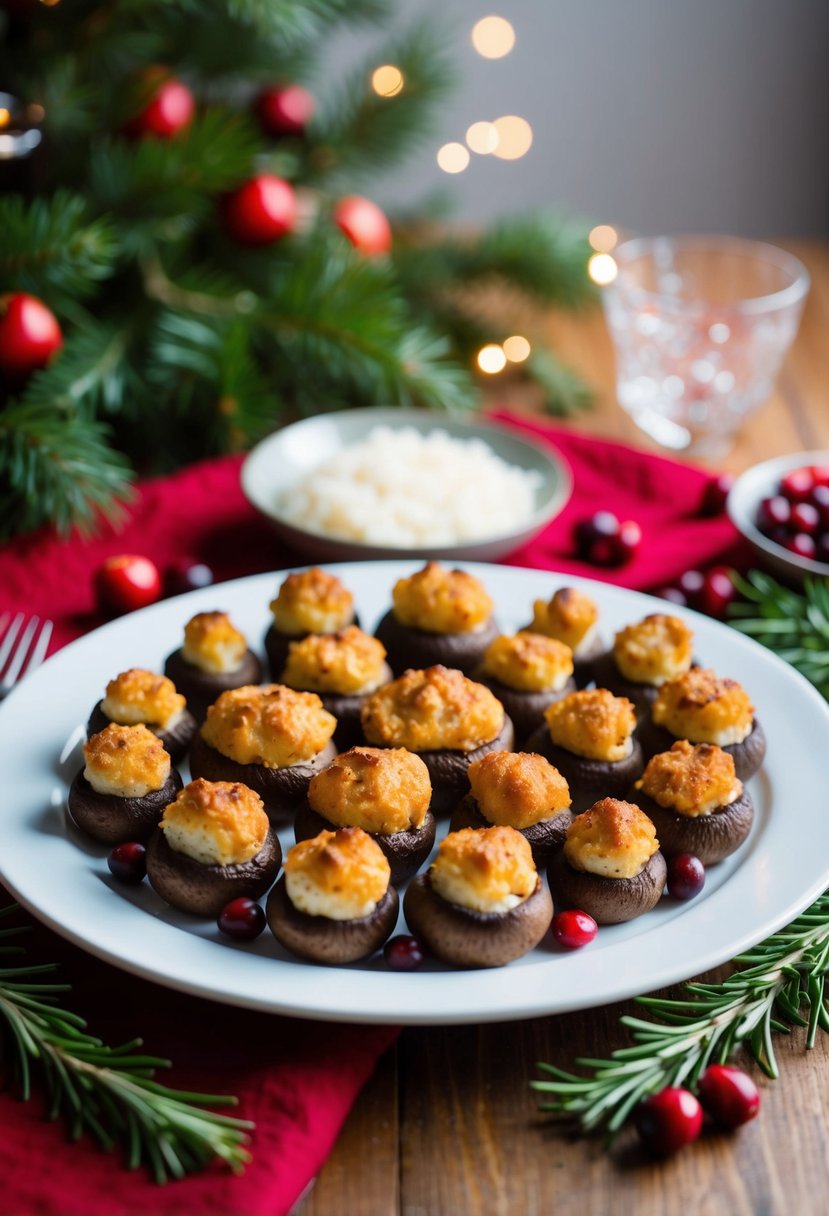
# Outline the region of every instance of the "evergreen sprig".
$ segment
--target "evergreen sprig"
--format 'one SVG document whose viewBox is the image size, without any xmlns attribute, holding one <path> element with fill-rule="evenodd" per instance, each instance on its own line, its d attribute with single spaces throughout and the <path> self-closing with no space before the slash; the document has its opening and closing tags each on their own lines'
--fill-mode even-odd
<svg viewBox="0 0 829 1216">
<path fill-rule="evenodd" d="M 753 570 L 745 578 L 732 571 L 732 578 L 743 599 L 730 607 L 730 622 L 734 627 L 775 652 L 802 673 L 825 697 L 829 698 L 829 580 L 809 576 L 805 579 L 802 593 L 784 586 L 763 571 Z"/>
<path fill-rule="evenodd" d="M 605 1132 L 611 1137 L 621 1128 L 639 1102 L 648 1095 L 670 1085 L 694 1088 L 708 1064 L 725 1062 L 740 1044 L 745 1045 L 769 1078 L 779 1075 L 772 1036 L 798 1026 L 806 1027 L 806 1048 L 813 1047 L 818 1029 L 829 1030 L 829 1006 L 825 983 L 829 968 L 829 893 L 825 893 L 792 923 L 734 960 L 734 972 L 720 982 L 683 984 L 684 995 L 678 998 L 640 997 L 636 1001 L 657 1016 L 655 1021 L 624 1015 L 619 1022 L 630 1031 L 633 1045 L 617 1049 L 606 1059 L 580 1058 L 575 1063 L 588 1071 L 582 1076 L 543 1062 L 537 1066 L 549 1079 L 531 1081 L 531 1086 L 545 1098 L 540 1107 L 556 1117 L 575 1123 L 584 1133 Z"/>
<path fill-rule="evenodd" d="M 5 1060 L 16 1076 L 22 1100 L 30 1099 L 35 1078 L 41 1080 L 48 1098 L 48 1118 L 65 1117 L 73 1140 L 88 1132 L 109 1152 L 122 1143 L 127 1167 L 133 1169 L 145 1164 L 158 1184 L 202 1169 L 217 1158 L 239 1173 L 251 1158 L 247 1146 L 252 1122 L 200 1108 L 236 1105 L 236 1098 L 171 1089 L 153 1080 L 157 1069 L 170 1066 L 168 1061 L 140 1052 L 140 1038 L 112 1048 L 88 1033 L 83 1018 L 59 1005 L 58 998 L 70 988 L 67 984 L 44 981 L 39 977 L 55 971 L 55 964 L 24 965 L 0 968 L 0 1021 L 3 1030 Z M 27 925 L 0 929 L 0 955 L 19 954 L 21 947 L 4 943 L 26 931 Z M 5 919 L 15 911 L 15 905 L 0 910 L 0 918 Z"/>
</svg>

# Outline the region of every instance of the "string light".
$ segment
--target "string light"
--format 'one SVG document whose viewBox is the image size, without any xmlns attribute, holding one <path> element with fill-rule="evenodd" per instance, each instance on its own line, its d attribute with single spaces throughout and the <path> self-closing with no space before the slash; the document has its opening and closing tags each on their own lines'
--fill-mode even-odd
<svg viewBox="0 0 829 1216">
<path fill-rule="evenodd" d="M 592 281 L 600 286 L 608 285 L 614 281 L 618 273 L 618 267 L 613 257 L 608 253 L 594 253 L 588 261 L 588 274 Z"/>
<path fill-rule="evenodd" d="M 386 64 L 376 68 L 372 74 L 371 83 L 373 90 L 381 97 L 389 98 L 398 95 L 404 87 L 404 76 L 400 69 L 394 65 Z"/>
<path fill-rule="evenodd" d="M 487 374 L 493 375 L 501 372 L 506 365 L 507 357 L 502 346 L 495 344 L 487 344 L 477 353 L 477 363 L 480 370 Z"/>
<path fill-rule="evenodd" d="M 590 232 L 588 238 L 589 243 L 593 250 L 599 253 L 610 254 L 618 242 L 618 233 L 611 225 L 601 224 L 594 227 Z"/>
<path fill-rule="evenodd" d="M 11 112 L 6 108 L 0 108 L 0 129 L 8 126 L 11 120 Z"/>
<path fill-rule="evenodd" d="M 515 115 L 506 115 L 495 120 L 494 124 L 498 137 L 498 143 L 492 154 L 501 159 L 514 160 L 523 157 L 529 150 L 533 141 L 533 132 L 530 123 L 522 117 Z"/>
<path fill-rule="evenodd" d="M 463 144 L 456 142 L 451 142 L 442 146 L 437 153 L 437 163 L 444 172 L 452 174 L 460 173 L 466 169 L 470 161 L 470 153 Z"/>
<path fill-rule="evenodd" d="M 474 48 L 483 58 L 496 59 L 506 56 L 512 49 L 515 43 L 515 33 L 512 24 L 504 18 L 492 15 L 483 18 L 474 25 L 471 36 Z"/>
<path fill-rule="evenodd" d="M 492 122 L 480 121 L 471 125 L 466 132 L 466 143 L 473 152 L 483 155 L 492 154 L 498 146 L 499 140 L 498 130 Z"/>
<path fill-rule="evenodd" d="M 503 347 L 503 351 L 507 360 L 513 363 L 520 363 L 526 360 L 529 356 L 531 352 L 531 346 L 527 338 L 521 335 L 513 335 L 504 340 Z"/>
</svg>

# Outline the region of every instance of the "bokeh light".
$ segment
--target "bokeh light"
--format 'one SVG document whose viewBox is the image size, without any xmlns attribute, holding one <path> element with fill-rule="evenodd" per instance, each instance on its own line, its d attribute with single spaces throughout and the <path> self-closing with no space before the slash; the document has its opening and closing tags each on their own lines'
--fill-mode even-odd
<svg viewBox="0 0 829 1216">
<path fill-rule="evenodd" d="M 372 88 L 379 96 L 388 98 L 398 95 L 404 87 L 404 76 L 400 69 L 394 65 L 387 64 L 377 67 L 372 74 L 371 81 Z"/>
<path fill-rule="evenodd" d="M 500 159 L 512 160 L 522 158 L 529 150 L 533 141 L 533 132 L 530 123 L 522 117 L 515 115 L 506 115 L 495 120 L 494 124 L 498 137 L 497 147 L 493 150 L 493 154 Z"/>
<path fill-rule="evenodd" d="M 525 361 L 529 356 L 531 352 L 531 345 L 527 338 L 521 335 L 513 335 L 504 340 L 503 346 L 503 350 L 506 357 L 510 362 L 517 363 Z"/>
<path fill-rule="evenodd" d="M 437 153 L 437 163 L 444 172 L 452 174 L 459 173 L 466 169 L 470 161 L 470 153 L 463 144 L 456 142 L 451 142 L 442 146 Z"/>
<path fill-rule="evenodd" d="M 476 51 L 485 58 L 496 59 L 506 56 L 512 49 L 515 43 L 515 33 L 512 24 L 504 18 L 493 15 L 480 19 L 473 27 L 471 36 L 473 45 Z"/>
<path fill-rule="evenodd" d="M 618 233 L 612 226 L 605 224 L 601 224 L 594 227 L 590 232 L 588 238 L 589 243 L 593 250 L 599 253 L 611 253 L 618 242 Z"/>
<path fill-rule="evenodd" d="M 480 370 L 485 373 L 491 375 L 499 373 L 506 365 L 507 357 L 502 346 L 495 344 L 488 344 L 479 350 L 477 357 L 477 363 Z"/>
<path fill-rule="evenodd" d="M 594 253 L 588 261 L 588 274 L 592 281 L 599 286 L 604 286 L 613 282 L 618 275 L 618 267 L 613 257 L 607 253 Z"/>
<path fill-rule="evenodd" d="M 466 143 L 473 152 L 483 155 L 492 154 L 496 149 L 499 142 L 498 131 L 494 123 L 486 121 L 480 121 L 472 124 L 466 132 Z"/>
</svg>

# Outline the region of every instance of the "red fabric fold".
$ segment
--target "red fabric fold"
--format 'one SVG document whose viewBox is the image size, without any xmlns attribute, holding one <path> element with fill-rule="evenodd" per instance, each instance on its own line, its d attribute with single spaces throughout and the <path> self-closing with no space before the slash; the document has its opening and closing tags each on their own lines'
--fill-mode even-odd
<svg viewBox="0 0 829 1216">
<path fill-rule="evenodd" d="M 87 1017 L 91 1032 L 114 1044 L 142 1034 L 148 1051 L 173 1059 L 174 1070 L 160 1078 L 172 1085 L 240 1096 L 239 1116 L 256 1121 L 252 1163 L 240 1177 L 217 1168 L 159 1190 L 144 1172 L 124 1174 L 117 1154 L 105 1155 L 87 1138 L 68 1144 L 62 1123 L 44 1123 L 39 1103 L 19 1104 L 9 1092 L 0 1095 L 0 1169 L 3 1179 L 3 1210 L 13 1216 L 158 1216 L 168 1213 L 276 1216 L 287 1212 L 322 1165 L 359 1090 L 397 1033 L 394 1028 L 319 1024 L 230 1008 L 164 989 L 101 963 L 39 927 L 29 953 L 62 963 L 61 972 L 74 986 L 66 1002 Z M 288 551 L 246 501 L 239 485 L 240 456 L 206 462 L 142 485 L 121 529 L 106 526 L 97 538 L 61 540 L 45 532 L 15 540 L 0 551 L 0 608 L 40 614 L 55 621 L 52 651 L 100 623 L 93 590 L 93 573 L 107 556 L 128 551 L 147 555 L 163 569 L 175 559 L 192 556 L 210 564 L 218 581 L 303 563 L 303 554 Z M 741 557 L 736 534 L 726 517 L 704 518 L 698 513 L 707 473 L 665 459 L 498 411 L 493 417 L 544 443 L 553 443 L 569 462 L 574 475 L 574 495 L 563 513 L 537 539 L 509 558 L 509 564 L 581 574 L 640 589 L 653 589 L 676 578 L 685 569 Z M 574 522 L 603 507 L 641 524 L 645 540 L 631 564 L 616 570 L 597 570 L 575 559 L 571 537 Z"/>
</svg>

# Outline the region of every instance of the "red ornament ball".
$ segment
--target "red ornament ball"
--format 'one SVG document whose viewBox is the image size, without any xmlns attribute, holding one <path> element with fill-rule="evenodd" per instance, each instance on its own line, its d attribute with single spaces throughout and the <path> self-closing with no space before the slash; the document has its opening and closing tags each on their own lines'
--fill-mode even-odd
<svg viewBox="0 0 829 1216">
<path fill-rule="evenodd" d="M 142 73 L 139 86 L 145 96 L 149 88 L 150 94 L 142 108 L 128 120 L 124 127 L 124 132 L 135 138 L 150 136 L 169 140 L 189 126 L 195 113 L 195 101 L 193 95 L 188 87 L 162 67 L 155 67 Z"/>
<path fill-rule="evenodd" d="M 691 1092 L 683 1088 L 669 1087 L 652 1094 L 639 1105 L 634 1116 L 634 1124 L 645 1146 L 657 1155 L 666 1156 L 674 1153 L 697 1138 L 701 1131 L 703 1120 L 703 1111 L 699 1101 Z"/>
<path fill-rule="evenodd" d="M 595 939 L 598 929 L 597 923 L 588 913 L 575 909 L 567 909 L 556 914 L 553 918 L 551 924 L 552 935 L 556 942 L 566 949 L 570 950 L 582 948 Z"/>
<path fill-rule="evenodd" d="M 721 1064 L 710 1065 L 700 1079 L 698 1087 L 699 1097 L 706 1112 L 721 1126 L 731 1129 L 738 1127 L 756 1117 L 760 1107 L 760 1093 L 752 1078 L 738 1067 Z"/>
<path fill-rule="evenodd" d="M 162 581 L 157 566 L 147 557 L 129 554 L 112 556 L 106 559 L 95 575 L 95 587 L 99 608 L 108 615 L 119 615 L 144 607 L 157 601 L 162 595 Z"/>
<path fill-rule="evenodd" d="M 353 195 L 342 198 L 335 207 L 333 214 L 334 221 L 352 245 L 365 255 L 374 256 L 388 253 L 392 244 L 392 234 L 389 222 L 383 211 L 372 201 L 363 197 Z"/>
<path fill-rule="evenodd" d="M 302 136 L 316 109 L 315 99 L 309 91 L 298 85 L 290 85 L 283 87 L 273 86 L 260 93 L 255 102 L 255 111 L 263 130 L 272 137 L 288 136 Z"/>
<path fill-rule="evenodd" d="M 0 370 L 6 377 L 14 380 L 23 378 L 45 366 L 63 344 L 63 335 L 59 324 L 53 312 L 35 296 L 22 293 L 16 293 L 5 297 L 0 307 Z"/>
<path fill-rule="evenodd" d="M 225 197 L 222 204 L 222 219 L 226 231 L 238 243 L 251 246 L 262 246 L 271 244 L 292 232 L 296 226 L 298 210 L 295 192 L 289 182 L 272 174 L 259 174 Z"/>
</svg>

